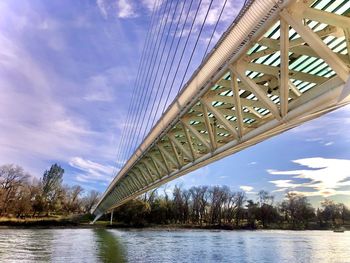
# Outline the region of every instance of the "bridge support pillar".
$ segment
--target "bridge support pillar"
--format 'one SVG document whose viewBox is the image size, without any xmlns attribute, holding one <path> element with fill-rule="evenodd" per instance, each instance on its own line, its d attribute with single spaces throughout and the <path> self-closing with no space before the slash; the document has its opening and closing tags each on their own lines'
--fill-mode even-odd
<svg viewBox="0 0 350 263">
<path fill-rule="evenodd" d="M 113 222 L 113 209 L 111 212 L 110 223 L 111 226 Z"/>
</svg>

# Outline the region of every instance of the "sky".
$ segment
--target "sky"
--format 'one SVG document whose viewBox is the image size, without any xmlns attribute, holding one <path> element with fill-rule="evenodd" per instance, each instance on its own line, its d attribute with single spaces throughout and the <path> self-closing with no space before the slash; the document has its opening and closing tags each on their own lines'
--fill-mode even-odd
<svg viewBox="0 0 350 263">
<path fill-rule="evenodd" d="M 113 177 L 120 160 L 117 160 L 122 131 L 127 124 L 127 112 L 132 99 L 134 82 L 151 19 L 153 7 L 164 8 L 165 2 L 149 0 L 56 0 L 52 1 L 38 0 L 0 1 L 0 164 L 13 163 L 20 165 L 32 175 L 39 178 L 52 163 L 59 163 L 65 170 L 64 183 L 81 185 L 86 189 L 95 189 L 103 193 Z M 336 111 L 197 170 L 168 184 L 167 192 L 176 184 L 188 187 L 199 185 L 227 185 L 236 191 L 245 191 L 249 198 L 255 198 L 258 191 L 262 189 L 272 192 L 279 199 L 289 190 L 301 192 L 317 204 L 325 197 L 350 204 L 350 106 Z M 199 41 L 199 47 L 185 77 L 189 78 L 201 61 L 223 1 L 215 1 Z M 211 48 L 239 11 L 243 2 L 230 0 L 227 5 L 210 47 Z M 209 1 L 203 0 L 203 7 L 199 12 L 199 21 L 204 18 Z M 195 22 L 192 34 L 200 32 L 201 23 Z M 168 105 L 176 94 L 171 92 L 169 101 L 164 104 Z M 175 86 L 180 84 L 182 80 L 176 79 Z M 181 38 L 186 38 L 187 30 Z M 190 39 L 193 45 L 196 39 Z"/>
</svg>

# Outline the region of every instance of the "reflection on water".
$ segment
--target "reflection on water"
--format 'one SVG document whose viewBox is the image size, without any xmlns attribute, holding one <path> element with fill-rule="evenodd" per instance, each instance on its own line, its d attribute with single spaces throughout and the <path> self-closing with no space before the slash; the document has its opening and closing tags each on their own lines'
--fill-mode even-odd
<svg viewBox="0 0 350 263">
<path fill-rule="evenodd" d="M 106 229 L 15 229 L 0 230 L 0 262 L 153 262 L 270 262 L 305 262 L 320 263 L 325 262 L 350 263 L 350 232 L 336 233 L 329 231 L 222 231 L 218 232 L 185 230 L 181 231 L 149 230 L 133 230 L 125 231 Z"/>
<path fill-rule="evenodd" d="M 118 236 L 114 235 L 109 231 L 104 229 L 95 229 L 94 232 L 96 236 L 96 242 L 98 246 L 99 259 L 104 262 L 126 262 L 126 260 L 124 256 L 124 252 L 119 241 L 119 240 Z"/>
<path fill-rule="evenodd" d="M 109 231 L 104 229 L 10 229 L 0 230 L 0 262 L 17 262 L 21 261 L 30 262 L 126 262 L 123 250 L 118 240 L 119 238 Z"/>
</svg>

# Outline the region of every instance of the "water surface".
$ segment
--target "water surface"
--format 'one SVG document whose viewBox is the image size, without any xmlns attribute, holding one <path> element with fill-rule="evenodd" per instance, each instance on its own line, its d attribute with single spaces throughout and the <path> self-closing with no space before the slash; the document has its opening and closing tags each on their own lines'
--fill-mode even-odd
<svg viewBox="0 0 350 263">
<path fill-rule="evenodd" d="M 260 262 L 273 262 L 280 263 L 309 262 L 316 263 L 323 262 L 350 263 L 350 232 L 336 233 L 329 231 L 221 231 L 179 230 L 175 231 L 159 230 L 124 230 L 102 229 L 0 229 L 0 262 L 153 262 Z"/>
</svg>

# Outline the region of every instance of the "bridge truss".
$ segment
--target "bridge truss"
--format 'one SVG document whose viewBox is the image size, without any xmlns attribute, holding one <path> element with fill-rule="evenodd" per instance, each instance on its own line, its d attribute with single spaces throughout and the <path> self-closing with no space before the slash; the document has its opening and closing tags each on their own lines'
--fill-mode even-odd
<svg viewBox="0 0 350 263">
<path fill-rule="evenodd" d="M 228 29 L 168 109 L 150 132 L 147 137 L 113 180 L 93 211 L 97 219 L 103 214 L 148 191 L 198 168 L 241 150 L 342 106 L 350 102 L 350 80 L 350 1 L 346 0 L 337 1 L 329 0 L 306 1 L 286 0 L 251 0 L 242 11 L 237 22 Z"/>
</svg>

